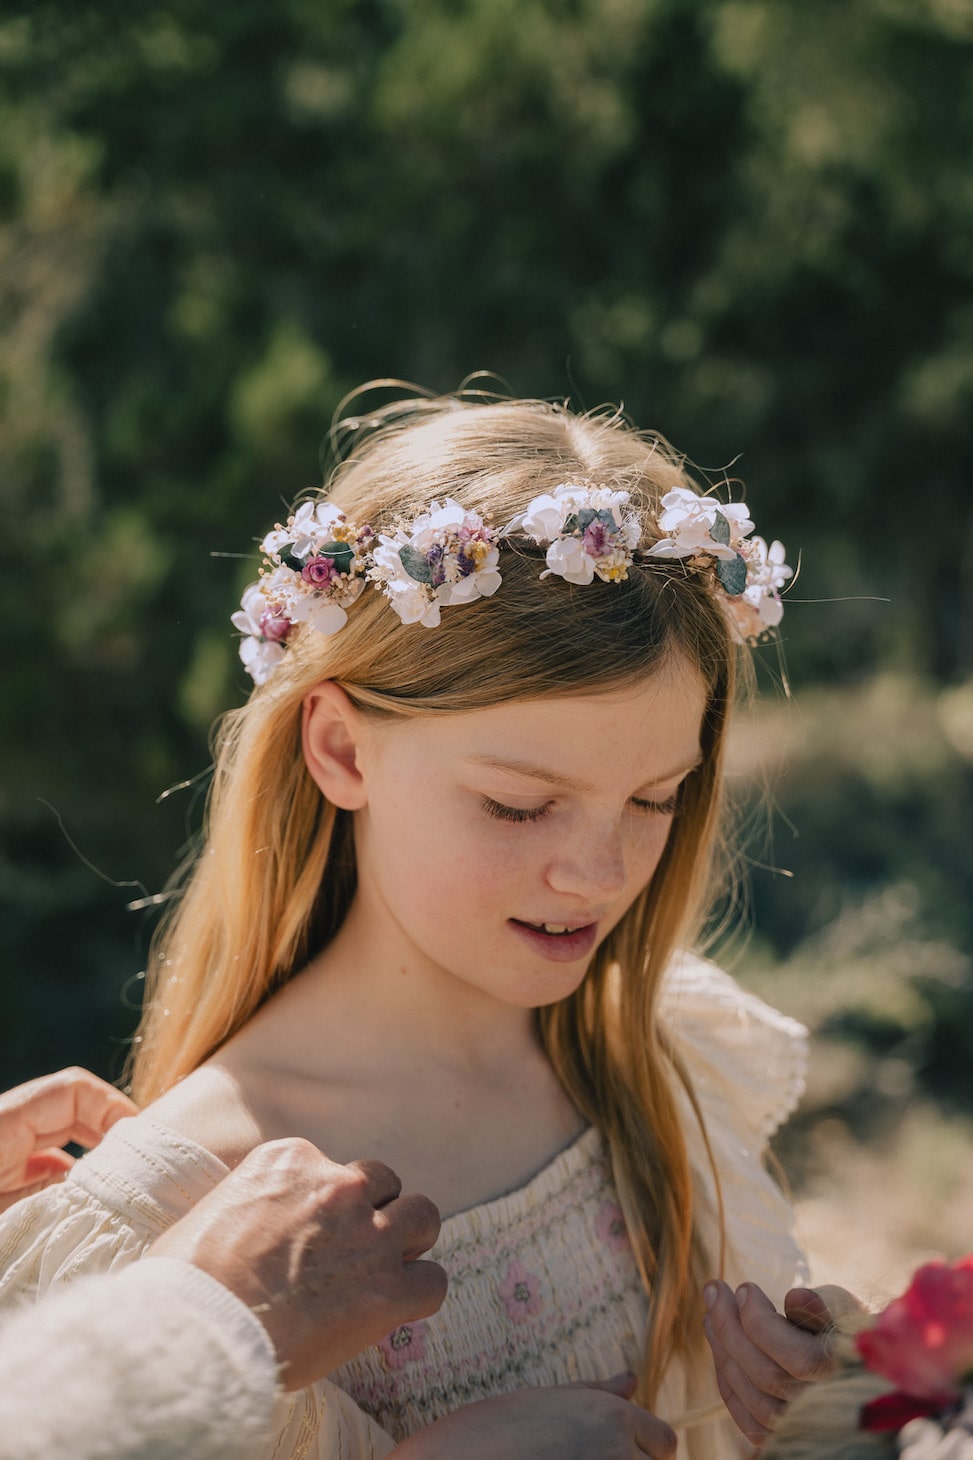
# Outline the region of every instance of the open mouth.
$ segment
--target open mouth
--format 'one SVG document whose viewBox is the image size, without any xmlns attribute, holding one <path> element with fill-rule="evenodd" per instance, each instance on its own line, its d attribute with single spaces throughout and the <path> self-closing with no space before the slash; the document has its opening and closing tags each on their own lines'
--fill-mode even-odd
<svg viewBox="0 0 973 1460">
<path fill-rule="evenodd" d="M 515 919 L 520 925 L 545 934 L 558 937 L 569 936 L 579 931 L 588 924 L 577 925 L 573 926 L 549 923 L 532 923 Z"/>
<path fill-rule="evenodd" d="M 509 925 L 524 942 L 543 958 L 559 962 L 570 962 L 586 957 L 593 951 L 598 935 L 598 922 L 592 922 L 571 925 L 551 922 L 533 922 L 512 918 Z"/>
</svg>

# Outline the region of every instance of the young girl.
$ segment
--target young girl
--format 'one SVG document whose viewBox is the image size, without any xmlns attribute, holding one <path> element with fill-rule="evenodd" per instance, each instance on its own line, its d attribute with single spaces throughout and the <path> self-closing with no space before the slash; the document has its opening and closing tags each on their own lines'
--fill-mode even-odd
<svg viewBox="0 0 973 1460">
<path fill-rule="evenodd" d="M 800 1094 L 804 1033 L 688 949 L 711 887 L 722 805 L 724 745 L 741 657 L 780 621 L 784 550 L 755 536 L 745 506 L 698 493 L 676 456 L 618 419 L 536 402 L 448 399 L 404 401 L 345 425 L 355 440 L 324 489 L 263 539 L 264 569 L 234 619 L 256 691 L 221 729 L 204 848 L 155 948 L 134 1066 L 134 1097 L 148 1112 L 119 1124 L 61 1186 L 17 1205 L 0 1228 L 5 1297 L 133 1260 L 257 1141 L 297 1133 L 340 1161 L 377 1156 L 440 1206 L 445 1222 L 432 1256 L 447 1268 L 451 1291 L 437 1315 L 402 1327 L 284 1407 L 267 1457 L 475 1454 L 474 1436 L 492 1435 L 491 1456 L 669 1453 L 621 1398 L 558 1387 L 634 1371 L 641 1402 L 680 1429 L 680 1455 L 735 1456 L 738 1444 L 702 1352 L 702 1286 L 709 1275 L 754 1279 L 777 1303 L 802 1270 L 787 1204 L 762 1165 L 766 1142 Z M 556 1431 L 553 1417 L 582 1408 L 591 1393 L 592 1421 Z"/>
</svg>

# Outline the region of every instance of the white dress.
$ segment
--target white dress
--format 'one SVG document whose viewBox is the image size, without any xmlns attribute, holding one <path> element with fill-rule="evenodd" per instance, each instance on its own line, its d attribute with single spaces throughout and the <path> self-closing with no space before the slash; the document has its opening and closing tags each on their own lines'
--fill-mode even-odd
<svg viewBox="0 0 973 1460">
<path fill-rule="evenodd" d="M 522 1188 L 445 1220 L 433 1253 L 449 1274 L 449 1296 L 434 1318 L 401 1327 L 326 1379 L 299 1394 L 280 1397 L 270 1460 L 366 1460 L 387 1455 L 395 1442 L 461 1405 L 518 1388 L 606 1378 L 635 1366 L 649 1305 L 630 1252 L 601 1135 L 591 1127 Z M 687 954 L 673 962 L 661 995 L 661 1014 L 692 1079 L 720 1174 L 728 1237 L 726 1277 L 733 1284 L 748 1278 L 758 1283 L 779 1306 L 786 1288 L 806 1278 L 789 1205 L 763 1165 L 768 1138 L 791 1111 L 803 1087 L 807 1032 L 796 1022 L 774 1011 L 709 962 Z M 81 1273 L 104 1271 L 137 1260 L 154 1238 L 227 1174 L 215 1156 L 143 1115 L 115 1125 L 99 1147 L 74 1166 L 64 1183 L 16 1204 L 0 1221 L 0 1304 L 40 1295 Z M 680 1436 L 680 1456 L 735 1460 L 741 1449 L 732 1423 L 726 1418 L 695 1425 Z M 713 1181 L 695 1118 L 683 1098 L 684 1124 L 710 1250 L 717 1251 Z M 671 1364 L 655 1409 L 672 1423 L 700 1407 L 700 1392 L 689 1395 L 680 1364 Z M 719 1400 L 714 1384 L 703 1398 L 706 1406 Z"/>
</svg>

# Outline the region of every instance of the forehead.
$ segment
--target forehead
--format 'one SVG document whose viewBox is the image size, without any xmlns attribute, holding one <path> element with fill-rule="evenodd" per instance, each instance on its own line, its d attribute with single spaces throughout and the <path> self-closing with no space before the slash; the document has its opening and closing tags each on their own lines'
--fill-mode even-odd
<svg viewBox="0 0 973 1460">
<path fill-rule="evenodd" d="M 674 656 L 650 677 L 606 692 L 527 699 L 490 707 L 409 722 L 418 754 L 460 760 L 473 766 L 517 766 L 547 770 L 561 777 L 598 786 L 620 780 L 633 785 L 651 782 L 690 768 L 699 757 L 701 723 L 707 700 L 706 688 L 699 673 L 683 659 Z"/>
</svg>

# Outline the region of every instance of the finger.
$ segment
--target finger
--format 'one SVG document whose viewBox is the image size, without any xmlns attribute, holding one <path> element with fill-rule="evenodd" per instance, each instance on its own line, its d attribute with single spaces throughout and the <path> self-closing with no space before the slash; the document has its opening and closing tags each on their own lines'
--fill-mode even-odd
<svg viewBox="0 0 973 1460">
<path fill-rule="evenodd" d="M 827 1305 L 821 1295 L 813 1289 L 795 1288 L 786 1293 L 784 1301 L 784 1312 L 789 1321 L 808 1332 L 818 1334 L 824 1332 L 832 1325 L 832 1317 Z"/>
<path fill-rule="evenodd" d="M 824 1313 L 824 1321 L 821 1327 L 839 1326 L 846 1331 L 853 1331 L 856 1326 L 856 1320 L 869 1312 L 857 1297 L 844 1288 L 833 1285 L 821 1285 L 817 1289 L 801 1288 L 792 1289 L 785 1297 L 784 1306 L 787 1316 L 804 1327 L 810 1327 L 809 1323 L 802 1323 L 797 1314 L 810 1313 L 815 1321 L 819 1321 L 819 1314 Z"/>
<path fill-rule="evenodd" d="M 774 1346 L 780 1339 L 778 1328 L 770 1328 L 769 1335 L 759 1332 L 756 1339 L 747 1332 L 744 1321 L 748 1288 L 752 1290 L 750 1316 L 761 1320 L 766 1331 L 771 1319 L 786 1336 L 788 1332 L 797 1332 L 773 1307 L 756 1285 L 743 1285 L 735 1295 L 725 1282 L 707 1283 L 704 1293 L 708 1303 L 707 1320 L 722 1349 L 749 1378 L 759 1390 L 776 1398 L 786 1398 L 791 1391 L 792 1375 L 776 1361 Z M 809 1344 L 816 1342 L 805 1335 L 803 1341 Z"/>
<path fill-rule="evenodd" d="M 786 1399 L 772 1395 L 755 1383 L 734 1358 L 721 1344 L 707 1317 L 703 1324 L 715 1359 L 717 1381 L 721 1396 L 737 1426 L 754 1444 L 760 1443 L 774 1427 L 786 1407 Z M 788 1380 L 790 1394 L 801 1387 L 795 1380 Z"/>
<path fill-rule="evenodd" d="M 56 1149 L 33 1153 L 27 1160 L 24 1166 L 25 1186 L 40 1181 L 47 1181 L 62 1178 L 75 1163 L 74 1158 L 65 1151 Z"/>
<path fill-rule="evenodd" d="M 447 1275 L 442 1265 L 428 1260 L 417 1260 L 409 1263 L 405 1271 L 408 1297 L 407 1307 L 408 1311 L 402 1321 L 407 1322 L 430 1317 L 440 1309 L 449 1289 Z"/>
<path fill-rule="evenodd" d="M 833 1362 L 821 1339 L 792 1324 L 787 1318 L 778 1313 L 764 1293 L 754 1284 L 747 1283 L 738 1288 L 736 1297 L 744 1333 L 757 1350 L 770 1357 L 771 1363 L 792 1378 L 802 1381 L 811 1381 L 829 1376 L 833 1369 Z M 763 1384 L 763 1376 L 772 1377 L 761 1363 L 756 1371 L 748 1364 L 744 1365 L 756 1382 L 771 1393 L 781 1395 L 773 1383 Z"/>
<path fill-rule="evenodd" d="M 31 1150 L 62 1145 L 74 1140 L 85 1146 L 96 1145 L 110 1126 L 124 1116 L 137 1113 L 136 1108 L 126 1096 L 86 1070 L 70 1068 L 27 1082 L 0 1096 L 0 1146 L 26 1156 Z"/>
<path fill-rule="evenodd" d="M 654 1457 L 654 1460 L 672 1460 L 676 1453 L 677 1439 L 675 1431 L 664 1421 L 637 1406 L 633 1406 L 633 1411 L 636 1417 L 634 1435 L 636 1446 L 639 1452 Z"/>
<path fill-rule="evenodd" d="M 349 1163 L 349 1169 L 360 1171 L 365 1177 L 370 1199 L 377 1210 L 399 1197 L 402 1189 L 401 1181 L 395 1172 L 382 1162 L 366 1158 L 355 1160 Z"/>
<path fill-rule="evenodd" d="M 441 1224 L 439 1210 L 427 1197 L 417 1193 L 411 1193 L 404 1196 L 398 1196 L 381 1208 L 382 1214 L 394 1239 L 400 1245 L 404 1261 L 411 1262 L 429 1250 L 435 1243 L 439 1235 Z"/>
<path fill-rule="evenodd" d="M 637 1378 L 632 1372 L 624 1372 L 604 1380 L 596 1381 L 577 1381 L 577 1386 L 605 1391 L 626 1399 L 632 1399 L 637 1387 Z"/>
</svg>

